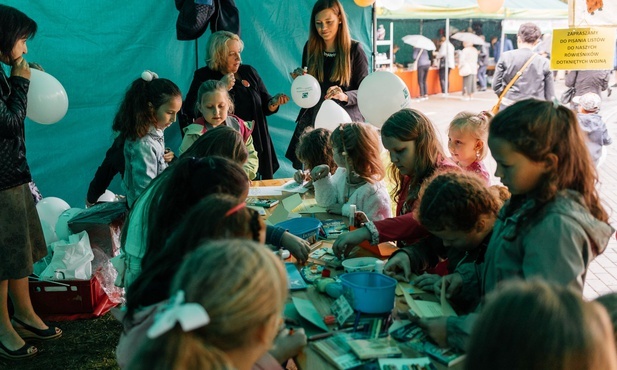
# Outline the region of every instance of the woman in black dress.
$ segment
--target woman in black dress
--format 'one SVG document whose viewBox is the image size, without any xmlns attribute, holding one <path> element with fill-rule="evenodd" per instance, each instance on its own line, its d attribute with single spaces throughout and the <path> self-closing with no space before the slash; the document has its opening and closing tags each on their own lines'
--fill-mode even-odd
<svg viewBox="0 0 617 370">
<path fill-rule="evenodd" d="M 202 83 L 211 79 L 224 81 L 228 86 L 230 95 L 234 101 L 235 109 L 234 114 L 246 121 L 254 121 L 254 126 L 252 134 L 253 140 L 259 159 L 259 165 L 257 179 L 272 179 L 279 165 L 269 132 L 266 117 L 278 111 L 279 106 L 285 104 L 290 100 L 286 94 L 278 94 L 273 97 L 268 92 L 265 85 L 256 70 L 249 65 L 242 64 L 240 53 L 243 48 L 243 43 L 237 35 L 226 31 L 219 31 L 212 34 L 206 46 L 206 66 L 195 71 L 192 83 L 183 105 L 183 113 L 185 114 L 180 123 L 182 130 L 201 114 L 196 109 L 197 90 Z"/>
<path fill-rule="evenodd" d="M 303 48 L 302 65 L 307 67 L 307 72 L 318 80 L 320 84 L 322 95 L 319 102 L 314 107 L 300 110 L 296 123 L 296 127 L 285 156 L 291 160 L 294 168 L 301 169 L 302 164 L 296 156 L 295 151 L 300 136 L 306 127 L 314 127 L 315 119 L 323 101 L 327 99 L 332 99 L 344 108 L 355 123 L 364 121 L 357 104 L 357 91 L 361 82 L 368 73 L 368 60 L 360 43 L 351 39 L 346 17 L 343 7 L 338 0 L 318 0 L 313 7 L 310 22 L 309 39 Z M 292 79 L 305 73 L 302 68 L 297 68 L 292 74 Z"/>
</svg>

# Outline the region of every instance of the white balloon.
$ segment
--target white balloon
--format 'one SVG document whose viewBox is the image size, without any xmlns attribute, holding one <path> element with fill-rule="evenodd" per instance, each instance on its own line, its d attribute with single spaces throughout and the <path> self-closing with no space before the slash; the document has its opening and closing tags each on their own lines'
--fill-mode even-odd
<svg viewBox="0 0 617 370">
<path fill-rule="evenodd" d="M 46 197 L 39 201 L 36 205 L 37 212 L 41 221 L 45 221 L 51 228 L 51 229 L 55 231 L 55 227 L 59 216 L 65 211 L 70 208 L 70 205 L 63 200 L 59 198 L 55 197 Z"/>
<path fill-rule="evenodd" d="M 340 106 L 335 102 L 331 100 L 325 100 L 322 104 L 316 116 L 315 123 L 315 128 L 325 128 L 331 131 L 335 129 L 342 123 L 348 123 L 352 122 L 351 118 L 345 109 Z"/>
<path fill-rule="evenodd" d="M 61 213 L 57 221 L 55 228 L 55 233 L 59 240 L 64 240 L 68 241 L 69 235 L 73 234 L 68 225 L 68 221 L 69 221 L 76 215 L 80 213 L 83 210 L 79 208 L 69 208 L 69 209 Z"/>
<path fill-rule="evenodd" d="M 27 117 L 38 123 L 45 124 L 52 124 L 57 122 L 63 118 L 67 112 L 68 108 L 68 96 L 62 84 L 54 77 L 45 72 L 32 68 L 31 73 L 30 85 L 27 96 L 28 101 L 27 108 Z"/>
<path fill-rule="evenodd" d="M 45 221 L 41 219 L 40 220 L 43 231 L 45 241 L 47 246 L 59 240 L 55 232 L 54 228 L 53 228 Z"/>
<path fill-rule="evenodd" d="M 97 199 L 97 202 L 112 202 L 116 201 L 116 195 L 108 189 L 106 189 L 104 193 Z"/>
<path fill-rule="evenodd" d="M 291 93 L 292 100 L 299 106 L 303 108 L 310 108 L 314 106 L 319 102 L 321 94 L 321 88 L 316 78 L 309 74 L 304 74 L 304 75 L 296 77 L 292 84 Z"/>
<path fill-rule="evenodd" d="M 364 78 L 359 87 L 357 95 L 358 104 L 360 111 L 364 117 L 366 122 L 370 123 L 379 128 L 383 125 L 390 115 L 404 108 L 409 107 L 411 103 L 409 91 L 403 80 L 391 72 L 387 71 L 377 71 Z"/>
</svg>

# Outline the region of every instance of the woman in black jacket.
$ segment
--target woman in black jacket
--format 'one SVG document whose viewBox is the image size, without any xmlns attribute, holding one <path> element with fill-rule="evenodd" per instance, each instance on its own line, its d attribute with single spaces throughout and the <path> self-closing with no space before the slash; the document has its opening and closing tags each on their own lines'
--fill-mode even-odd
<svg viewBox="0 0 617 370">
<path fill-rule="evenodd" d="M 0 260 L 0 358 L 19 359 L 36 355 L 37 348 L 25 342 L 32 339 L 45 340 L 59 337 L 63 333 L 59 328 L 48 327 L 34 311 L 29 297 L 28 277 L 33 271 L 33 262 L 43 258 L 47 252 L 43 232 L 28 184 L 32 179 L 26 159 L 24 120 L 26 116 L 27 98 L 31 72 L 28 64 L 22 55 L 27 53 L 26 41 L 36 33 L 37 24 L 22 12 L 9 6 L 0 5 L 0 61 L 11 68 L 10 77 L 5 76 L 4 70 L 0 67 L 0 210 L 0 252 L 2 256 Z M 8 297 L 9 293 L 16 310 L 11 323 L 8 310 Z"/>
</svg>

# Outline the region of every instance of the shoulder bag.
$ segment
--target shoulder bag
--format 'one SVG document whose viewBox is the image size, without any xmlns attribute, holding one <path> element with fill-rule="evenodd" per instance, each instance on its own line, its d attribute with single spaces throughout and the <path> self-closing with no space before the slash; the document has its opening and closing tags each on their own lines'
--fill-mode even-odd
<svg viewBox="0 0 617 370">
<path fill-rule="evenodd" d="M 537 55 L 538 54 L 534 53 L 532 55 L 522 67 L 515 75 L 512 79 L 507 85 L 500 95 L 498 100 L 491 110 L 492 114 L 494 115 L 498 113 L 500 108 L 501 102 L 505 95 L 509 90 L 512 86 L 524 72 L 532 61 Z"/>
</svg>

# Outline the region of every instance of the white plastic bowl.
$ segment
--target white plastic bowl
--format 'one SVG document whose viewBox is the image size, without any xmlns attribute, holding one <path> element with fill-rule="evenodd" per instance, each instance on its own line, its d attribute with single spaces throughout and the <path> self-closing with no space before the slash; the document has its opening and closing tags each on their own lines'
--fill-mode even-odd
<svg viewBox="0 0 617 370">
<path fill-rule="evenodd" d="M 342 264 L 345 272 L 349 273 L 354 272 L 373 272 L 375 269 L 375 262 L 378 261 L 378 258 L 372 257 L 360 257 L 343 260 Z"/>
</svg>

